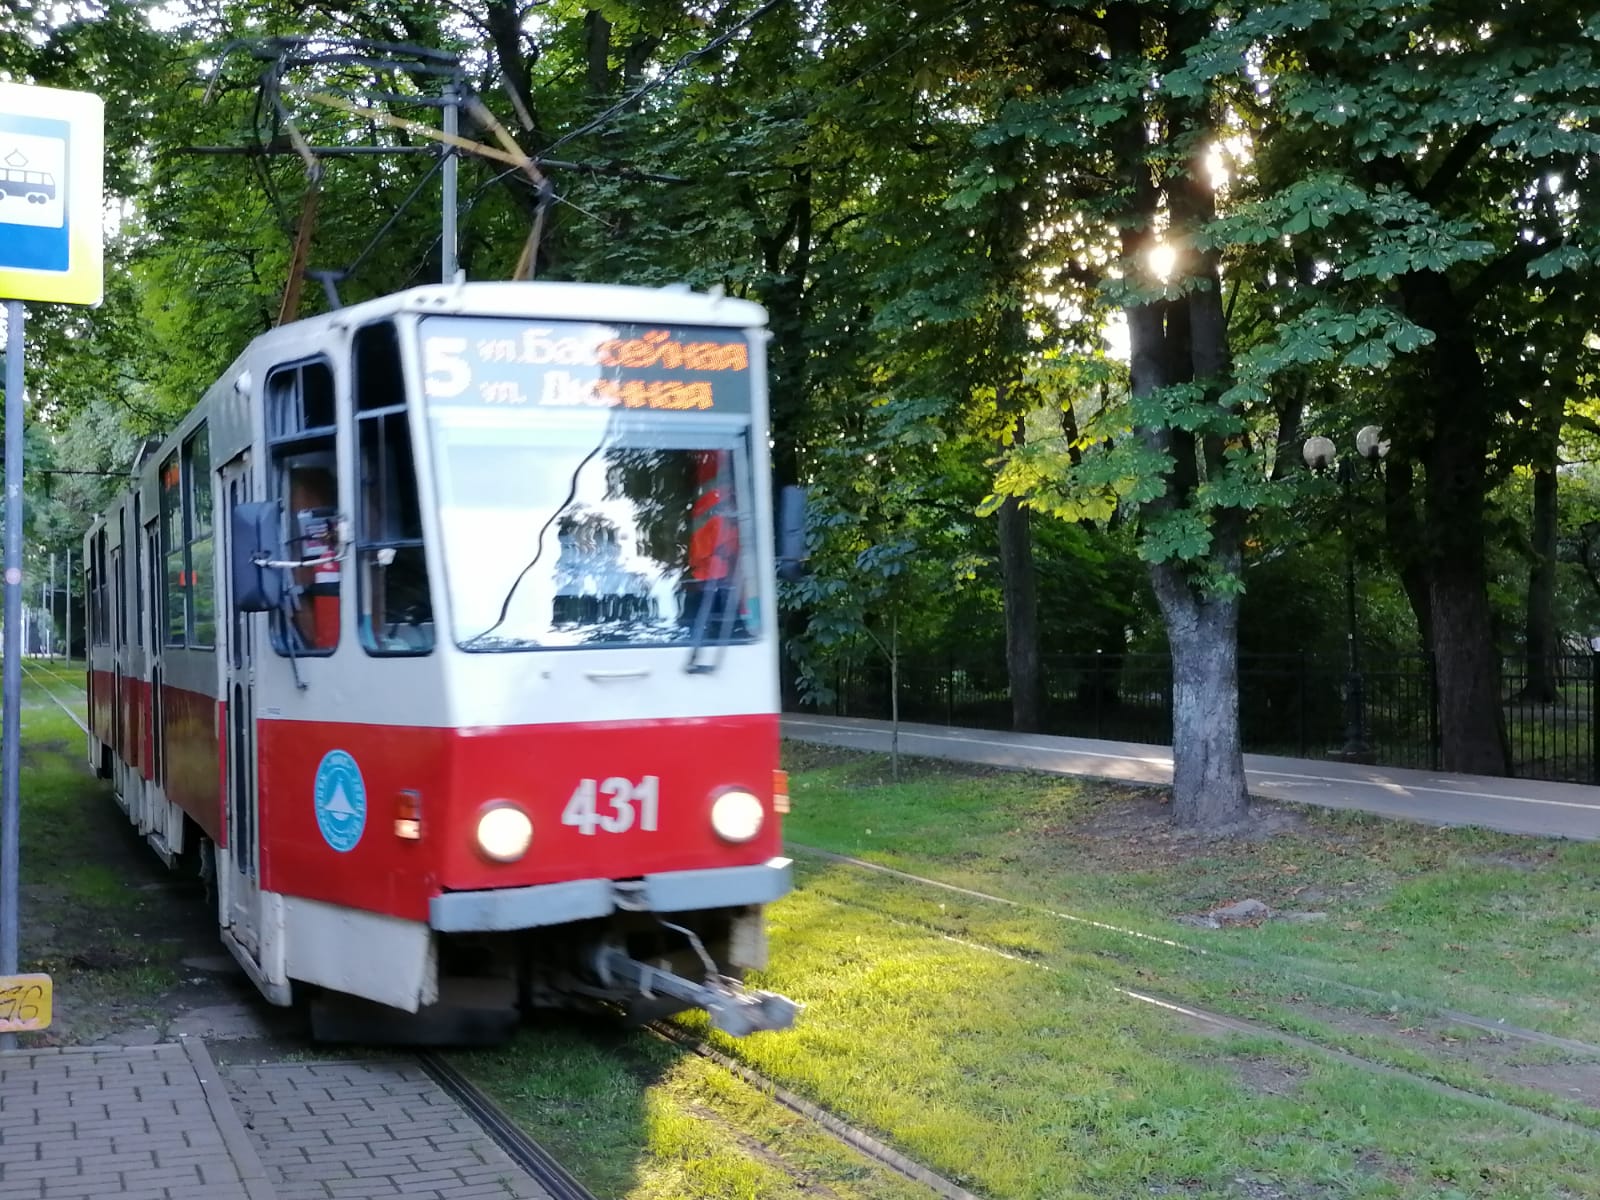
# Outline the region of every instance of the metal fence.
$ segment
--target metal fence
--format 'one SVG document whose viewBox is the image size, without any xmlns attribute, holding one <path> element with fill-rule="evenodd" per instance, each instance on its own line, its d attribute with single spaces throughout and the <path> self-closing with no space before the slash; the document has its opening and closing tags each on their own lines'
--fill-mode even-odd
<svg viewBox="0 0 1600 1200">
<path fill-rule="evenodd" d="M 1171 742 L 1171 665 L 1167 654 L 1095 653 L 1050 656 L 1044 660 L 1044 733 L 1165 745 Z M 1343 660 L 1310 654 L 1240 655 L 1240 716 L 1245 751 L 1305 758 L 1336 758 L 1344 749 L 1346 672 Z M 1525 699 L 1527 676 L 1522 658 L 1506 658 L 1502 665 L 1501 695 L 1515 776 L 1600 784 L 1600 755 L 1596 751 L 1600 655 L 1565 655 L 1555 661 L 1556 699 L 1547 702 Z M 1435 672 L 1428 656 L 1402 654 L 1363 671 L 1365 731 L 1373 762 L 1389 766 L 1438 769 L 1439 747 Z M 909 655 L 901 665 L 900 714 L 903 720 L 991 729 L 1011 728 L 1011 703 L 1004 658 L 934 661 Z M 880 659 L 839 666 L 830 682 L 836 698 L 825 709 L 838 715 L 887 719 L 890 715 L 888 666 Z"/>
</svg>

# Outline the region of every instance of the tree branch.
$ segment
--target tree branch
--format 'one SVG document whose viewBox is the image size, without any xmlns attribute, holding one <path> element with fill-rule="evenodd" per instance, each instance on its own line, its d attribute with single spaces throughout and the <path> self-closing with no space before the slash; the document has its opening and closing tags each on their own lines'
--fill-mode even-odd
<svg viewBox="0 0 1600 1200">
<path fill-rule="evenodd" d="M 1552 242 L 1532 242 L 1520 240 L 1507 252 L 1489 263 L 1459 292 L 1459 301 L 1463 312 L 1469 311 L 1496 288 L 1513 280 L 1520 273 L 1525 274 L 1528 264 L 1561 244 L 1562 238 Z"/>
<path fill-rule="evenodd" d="M 1479 123 L 1471 126 L 1445 155 L 1439 166 L 1420 191 L 1419 198 L 1431 205 L 1442 199 L 1446 190 L 1459 176 L 1479 150 L 1486 146 L 1494 131 L 1488 126 Z"/>
</svg>

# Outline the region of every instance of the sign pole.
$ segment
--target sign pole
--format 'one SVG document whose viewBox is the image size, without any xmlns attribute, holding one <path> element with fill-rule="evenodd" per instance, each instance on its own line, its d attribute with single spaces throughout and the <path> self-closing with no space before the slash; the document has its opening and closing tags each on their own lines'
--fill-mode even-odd
<svg viewBox="0 0 1600 1200">
<path fill-rule="evenodd" d="M 91 93 L 0 82 L 0 155 L 11 187 L 0 195 L 0 295 L 8 306 L 4 412 L 4 486 L 3 665 L 0 669 L 0 939 L 0 1049 L 14 1049 L 16 1033 L 44 1029 L 50 1024 L 54 985 L 47 974 L 19 975 L 20 765 L 23 598 L 24 336 L 25 302 L 98 306 L 103 298 L 103 223 L 104 100 Z M 53 657 L 54 561 L 45 605 L 47 654 Z"/>
<path fill-rule="evenodd" d="M 16 976 L 19 964 L 20 758 L 23 491 L 24 337 L 25 307 L 20 300 L 7 301 L 7 339 L 4 422 L 4 483 L 5 487 L 3 645 L 3 717 L 0 721 L 0 741 L 4 741 L 0 764 L 0 928 L 0 976 Z M 0 1034 L 0 1049 L 15 1049 L 15 1033 Z"/>
</svg>

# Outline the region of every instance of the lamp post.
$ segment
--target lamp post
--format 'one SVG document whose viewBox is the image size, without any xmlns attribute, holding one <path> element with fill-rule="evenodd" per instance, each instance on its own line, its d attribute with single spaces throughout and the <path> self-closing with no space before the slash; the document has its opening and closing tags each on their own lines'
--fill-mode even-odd
<svg viewBox="0 0 1600 1200">
<path fill-rule="evenodd" d="M 1354 459 L 1339 457 L 1334 441 L 1322 436 L 1315 436 L 1304 442 L 1303 455 L 1307 466 L 1319 474 L 1336 465 L 1344 503 L 1345 578 L 1347 665 L 1345 692 L 1345 732 L 1340 757 L 1353 761 L 1368 761 L 1372 756 L 1366 735 L 1364 685 L 1358 645 L 1355 564 L 1355 534 L 1353 486 L 1355 479 Z M 1383 436 L 1380 426 L 1368 425 L 1359 430 L 1355 438 L 1355 454 L 1375 468 L 1388 451 L 1390 443 Z"/>
</svg>

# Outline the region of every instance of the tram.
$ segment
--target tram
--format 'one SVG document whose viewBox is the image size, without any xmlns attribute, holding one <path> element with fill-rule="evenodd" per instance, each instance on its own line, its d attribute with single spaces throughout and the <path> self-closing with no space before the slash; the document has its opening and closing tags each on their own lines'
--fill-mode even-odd
<svg viewBox="0 0 1600 1200">
<path fill-rule="evenodd" d="M 750 302 L 686 290 L 538 282 L 464 282 L 418 288 L 277 327 L 254 340 L 169 437 L 141 449 L 130 485 L 88 530 L 90 763 L 112 782 L 119 806 L 168 865 L 191 860 L 213 885 L 222 941 L 268 1000 L 285 1006 L 309 995 L 315 1032 L 368 1036 L 387 1020 L 446 1041 L 452 1028 L 505 1029 L 533 1009 L 608 1004 L 641 1019 L 697 1006 L 732 1034 L 788 1027 L 797 1006 L 738 982 L 767 959 L 763 909 L 792 888 L 779 827 L 789 801 L 779 756 L 775 575 L 798 569 L 798 530 L 787 521 L 780 564 L 769 480 L 764 310 Z"/>
</svg>

